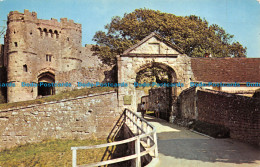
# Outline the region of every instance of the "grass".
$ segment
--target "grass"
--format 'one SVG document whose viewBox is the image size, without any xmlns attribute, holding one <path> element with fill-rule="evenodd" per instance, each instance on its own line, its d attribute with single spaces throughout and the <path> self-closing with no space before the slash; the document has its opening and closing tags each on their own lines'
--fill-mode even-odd
<svg viewBox="0 0 260 167">
<path fill-rule="evenodd" d="M 110 91 L 115 90 L 115 88 L 107 87 L 95 87 L 93 88 L 87 88 L 79 89 L 71 91 L 61 93 L 56 95 L 45 97 L 44 98 L 27 101 L 16 102 L 12 103 L 8 103 L 0 104 L 0 110 L 2 110 L 15 107 L 20 107 L 35 104 L 41 104 L 45 102 L 57 101 L 59 100 L 73 98 L 80 96 L 82 96 L 90 94 L 106 92 Z"/>
<path fill-rule="evenodd" d="M 41 166 L 55 167 L 60 166 L 67 166 L 72 167 L 72 154 L 71 147 L 76 146 L 81 146 L 94 145 L 106 143 L 106 140 L 48 140 L 40 143 L 32 144 L 28 144 L 11 149 L 0 152 L 0 166 L 17 167 Z M 99 148 L 101 149 L 79 150 L 77 152 L 77 164 L 80 165 L 97 162 L 101 161 L 104 154 L 106 148 Z M 108 155 L 104 156 L 107 158 Z M 114 148 L 112 151 L 113 152 Z"/>
</svg>

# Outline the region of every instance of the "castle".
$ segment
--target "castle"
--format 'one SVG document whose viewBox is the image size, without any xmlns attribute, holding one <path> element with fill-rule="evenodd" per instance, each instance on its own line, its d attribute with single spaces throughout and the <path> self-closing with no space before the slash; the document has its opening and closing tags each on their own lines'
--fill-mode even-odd
<svg viewBox="0 0 260 167">
<path fill-rule="evenodd" d="M 15 102 L 35 99 L 39 96 L 51 95 L 60 92 L 77 88 L 77 83 L 96 82 L 113 82 L 117 80 L 121 83 L 124 82 L 129 82 L 129 87 L 119 88 L 118 94 L 119 98 L 119 106 L 124 107 L 129 107 L 134 111 L 137 105 L 139 95 L 133 85 L 139 72 L 147 68 L 157 67 L 167 72 L 173 83 L 176 82 L 184 83 L 185 87 L 178 87 L 170 90 L 172 96 L 178 97 L 183 90 L 189 88 L 191 82 L 204 84 L 211 83 L 215 83 L 207 88 L 220 90 L 233 93 L 254 93 L 255 89 L 260 88 L 260 84 L 249 88 L 246 84 L 247 82 L 260 83 L 260 58 L 191 58 L 184 54 L 180 48 L 166 40 L 162 38 L 154 32 L 135 45 L 128 49 L 121 55 L 117 55 L 117 67 L 113 68 L 105 65 L 101 62 L 91 49 L 92 45 L 86 45 L 82 47 L 82 38 L 81 25 L 63 17 L 59 23 L 56 19 L 46 20 L 37 19 L 37 13 L 24 10 L 24 14 L 16 11 L 10 12 L 8 16 L 7 27 L 4 43 L 0 48 L 0 66 L 6 67 L 7 75 L 6 82 L 16 84 L 12 87 L 7 87 L 7 102 Z M 27 86 L 23 87 L 22 83 L 34 85 L 38 83 L 58 83 L 71 83 L 71 86 L 53 87 Z M 214 86 L 214 85 L 232 82 L 237 82 L 239 87 Z M 167 104 L 168 108 L 173 105 Z M 171 99 L 171 103 L 175 103 Z"/>
<path fill-rule="evenodd" d="M 67 80 L 67 78 L 74 77 L 76 83 L 76 77 L 79 82 L 85 78 L 89 80 L 87 72 L 91 71 L 93 73 L 97 72 L 102 73 L 103 71 L 100 66 L 100 62 L 96 56 L 92 56 L 91 45 L 86 45 L 86 47 L 82 47 L 82 40 L 81 24 L 76 23 L 72 20 L 67 20 L 67 18 L 61 18 L 59 23 L 56 19 L 46 20 L 37 19 L 37 13 L 24 10 L 24 13 L 20 13 L 16 11 L 10 12 L 8 16 L 7 29 L 4 41 L 4 45 L 2 50 L 0 65 L 4 66 L 7 71 L 7 83 L 14 83 L 16 86 L 7 88 L 7 102 L 13 102 L 36 99 L 37 96 L 51 95 L 64 90 L 65 89 L 74 89 L 67 87 L 36 87 L 38 86 L 23 87 L 22 82 L 26 83 L 35 84 L 40 82 L 47 83 L 62 83 L 71 82 L 73 79 Z M 80 73 L 87 73 L 84 77 Z M 98 78 L 99 81 L 103 79 L 102 78 Z M 73 76 L 70 75 L 72 71 Z M 106 70 L 106 67 L 102 68 Z M 93 79 L 93 76 L 89 77 Z"/>
</svg>

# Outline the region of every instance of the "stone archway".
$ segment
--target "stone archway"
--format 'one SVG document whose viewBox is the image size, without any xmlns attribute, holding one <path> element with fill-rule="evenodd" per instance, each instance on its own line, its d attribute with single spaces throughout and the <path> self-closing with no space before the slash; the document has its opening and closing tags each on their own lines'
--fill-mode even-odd
<svg viewBox="0 0 260 167">
<path fill-rule="evenodd" d="M 150 85 L 149 87 L 139 87 L 136 93 L 136 97 L 138 105 L 139 106 L 141 105 L 141 101 L 140 92 L 138 92 L 138 91 L 143 90 L 142 94 L 143 93 L 148 91 L 150 93 L 146 94 L 145 93 L 146 101 L 146 105 L 148 110 L 150 111 L 154 111 L 158 109 L 157 102 L 161 103 L 160 104 L 160 118 L 167 120 L 168 120 L 171 114 L 172 108 L 174 104 L 177 95 L 176 94 L 176 89 L 177 87 L 172 85 L 177 85 L 177 80 L 178 80 L 175 72 L 171 67 L 166 64 L 157 62 L 153 62 L 144 65 L 140 67 L 140 69 L 136 74 L 136 83 Z M 161 85 L 163 86 L 158 86 Z"/>
<path fill-rule="evenodd" d="M 181 91 L 189 87 L 189 83 L 192 77 L 191 66 L 190 67 L 191 62 L 190 58 L 181 51 L 181 49 L 167 41 L 162 38 L 156 34 L 153 33 L 132 47 L 128 49 L 121 55 L 117 55 L 118 77 L 118 83 L 124 83 L 122 82 L 128 83 L 128 87 L 119 87 L 118 91 L 119 105 L 119 109 L 128 108 L 134 111 L 138 110 L 137 109 L 136 98 L 136 91 L 134 85 L 135 80 L 136 82 L 136 76 L 139 71 L 148 67 L 155 66 L 159 67 L 167 71 L 172 78 L 172 82 L 176 82 L 184 84 L 180 87 L 174 87 L 171 93 L 172 99 L 169 117 L 175 115 L 176 107 L 176 98 Z"/>
<path fill-rule="evenodd" d="M 38 96 L 43 96 L 54 95 L 55 93 L 55 87 L 51 84 L 54 83 L 55 83 L 55 75 L 49 72 L 45 72 L 41 74 L 38 77 Z"/>
</svg>

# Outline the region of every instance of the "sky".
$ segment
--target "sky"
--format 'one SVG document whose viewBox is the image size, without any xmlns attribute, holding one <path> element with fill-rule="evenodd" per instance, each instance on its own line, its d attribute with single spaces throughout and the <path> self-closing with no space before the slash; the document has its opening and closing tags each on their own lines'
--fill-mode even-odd
<svg viewBox="0 0 260 167">
<path fill-rule="evenodd" d="M 237 41 L 247 48 L 247 57 L 251 57 L 260 58 L 260 0 L 0 0 L 0 31 L 6 24 L 7 16 L 10 11 L 18 11 L 23 13 L 24 9 L 28 9 L 30 12 L 35 11 L 39 19 L 48 19 L 55 18 L 59 20 L 61 18 L 66 18 L 74 20 L 74 22 L 82 24 L 82 45 L 89 44 L 95 44 L 92 39 L 96 31 L 101 30 L 105 31 L 104 26 L 110 22 L 113 16 L 118 16 L 123 17 L 125 13 L 133 12 L 136 9 L 144 8 L 149 9 L 158 10 L 162 12 L 171 13 L 178 16 L 183 16 L 196 15 L 207 20 L 211 24 L 217 24 L 225 29 L 227 33 L 234 35 L 234 42 Z M 3 38 L 1 38 L 0 43 L 3 43 Z"/>
</svg>

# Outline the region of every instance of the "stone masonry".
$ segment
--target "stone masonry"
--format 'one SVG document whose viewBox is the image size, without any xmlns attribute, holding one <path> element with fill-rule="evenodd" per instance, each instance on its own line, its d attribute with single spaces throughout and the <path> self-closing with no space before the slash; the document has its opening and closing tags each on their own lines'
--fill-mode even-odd
<svg viewBox="0 0 260 167">
<path fill-rule="evenodd" d="M 76 23 L 72 20 L 68 20 L 67 18 L 61 18 L 60 23 L 56 19 L 46 20 L 37 19 L 37 13 L 24 10 L 24 14 L 17 11 L 10 12 L 7 19 L 7 29 L 4 42 L 4 52 L 1 48 L 1 63 L 7 70 L 7 82 L 15 83 L 15 87 L 8 87 L 7 94 L 7 102 L 13 102 L 37 99 L 36 98 L 39 92 L 37 87 L 22 87 L 21 82 L 31 83 L 46 82 L 50 83 L 54 82 L 58 83 L 71 82 L 59 76 L 64 72 L 70 73 L 70 74 L 76 76 L 76 73 L 72 73 L 69 71 L 81 70 L 94 73 L 100 78 L 94 77 L 91 79 L 101 83 L 105 79 L 104 72 L 110 70 L 111 68 L 105 66 L 101 67 L 101 62 L 96 56 L 92 56 L 91 45 L 86 45 L 86 47 L 82 47 L 81 38 L 82 40 L 81 24 Z M 61 87 L 55 87 L 54 94 L 67 88 Z M 77 77 L 78 82 L 82 81 L 85 77 Z"/>
<path fill-rule="evenodd" d="M 218 125 L 222 125 L 230 130 L 230 137 L 241 141 L 246 142 L 253 144 L 260 145 L 260 137 L 259 133 L 260 125 L 260 119 L 259 115 L 260 109 L 260 103 L 259 99 L 237 95 L 232 94 L 218 91 L 190 88 L 190 89 L 183 91 L 179 98 L 180 107 L 179 110 L 179 115 L 182 118 L 192 120 L 197 120 Z"/>
<path fill-rule="evenodd" d="M 191 68 L 191 58 L 186 55 L 176 46 L 166 41 L 156 34 L 152 33 L 137 44 L 127 50 L 121 55 L 117 57 L 118 73 L 118 82 L 120 83 L 128 81 L 129 85 L 128 87 L 123 87 L 119 88 L 119 103 L 120 107 L 124 108 L 128 108 L 132 110 L 132 111 L 136 111 L 137 106 L 136 101 L 136 91 L 134 86 L 134 82 L 136 82 L 137 73 L 142 70 L 149 67 L 157 67 L 162 69 L 168 72 L 171 79 L 171 83 L 184 83 L 182 87 L 172 87 L 172 99 L 177 96 L 185 89 L 189 87 L 189 83 L 193 78 L 193 74 Z M 127 104 L 124 104 L 124 97 L 131 97 L 132 101 L 131 105 Z M 173 106 L 169 108 L 176 108 L 176 104 L 170 104 Z M 172 116 L 173 112 L 168 115 Z"/>
<path fill-rule="evenodd" d="M 104 93 L 88 95 L 83 97 L 79 97 L 72 99 L 66 99 L 59 101 L 49 102 L 42 104 L 33 105 L 29 106 L 9 109 L 0 111 L 0 150 L 6 148 L 28 143 L 39 142 L 45 139 L 75 139 L 73 138 L 85 139 L 94 137 L 101 138 L 106 138 L 112 130 L 122 111 L 117 110 L 117 93 L 112 91 L 113 92 L 104 92 Z"/>
</svg>

